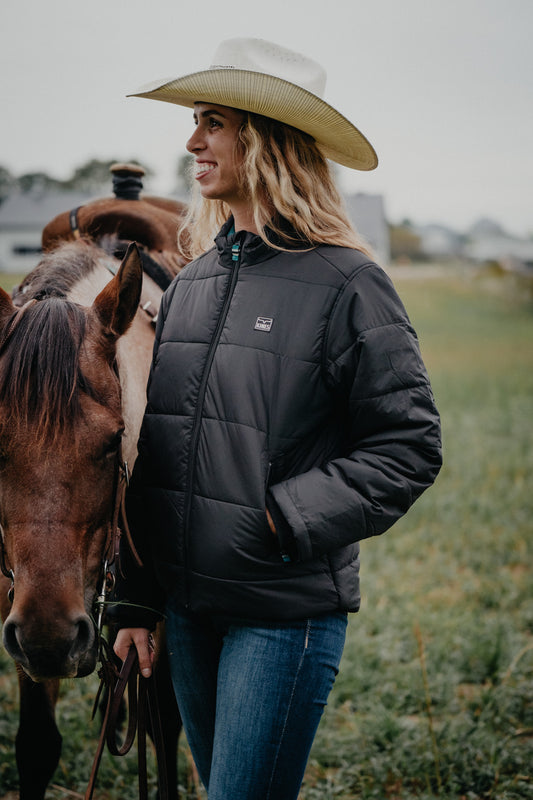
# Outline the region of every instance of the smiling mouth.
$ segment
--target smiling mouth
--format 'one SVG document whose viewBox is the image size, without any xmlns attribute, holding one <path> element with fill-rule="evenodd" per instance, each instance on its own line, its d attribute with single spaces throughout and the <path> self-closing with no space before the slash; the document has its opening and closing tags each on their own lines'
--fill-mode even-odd
<svg viewBox="0 0 533 800">
<path fill-rule="evenodd" d="M 196 179 L 200 179 L 215 169 L 216 164 L 212 163 L 202 162 L 195 164 L 194 176 Z"/>
</svg>

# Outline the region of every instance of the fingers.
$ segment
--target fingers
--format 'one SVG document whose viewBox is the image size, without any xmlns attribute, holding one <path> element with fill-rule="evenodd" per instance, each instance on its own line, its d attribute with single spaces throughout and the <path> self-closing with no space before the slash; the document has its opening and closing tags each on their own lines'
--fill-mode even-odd
<svg viewBox="0 0 533 800">
<path fill-rule="evenodd" d="M 139 668 L 143 677 L 150 677 L 152 672 L 153 652 L 153 638 L 151 633 L 148 629 L 142 628 L 124 628 L 118 632 L 114 647 L 114 651 L 119 658 L 124 662 L 132 645 L 136 647 L 139 663 Z"/>
<path fill-rule="evenodd" d="M 131 644 L 133 644 L 133 640 L 131 636 L 131 630 L 125 628 L 119 630 L 115 641 L 113 647 L 114 652 L 121 661 L 125 660 Z"/>
</svg>

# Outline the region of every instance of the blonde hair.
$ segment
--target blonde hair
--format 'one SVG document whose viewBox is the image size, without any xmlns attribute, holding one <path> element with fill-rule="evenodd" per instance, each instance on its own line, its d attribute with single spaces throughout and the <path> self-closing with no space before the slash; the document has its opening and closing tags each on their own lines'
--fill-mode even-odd
<svg viewBox="0 0 533 800">
<path fill-rule="evenodd" d="M 354 230 L 328 164 L 311 136 L 292 127 L 249 111 L 241 128 L 236 146 L 238 155 L 242 160 L 242 167 L 239 171 L 243 192 L 250 198 L 254 222 L 261 238 L 270 246 L 280 250 L 310 249 L 322 243 L 358 249 L 370 255 L 368 245 Z M 196 257 L 211 247 L 216 234 L 232 213 L 225 201 L 203 199 L 195 186 L 191 205 L 178 234 L 178 245 L 181 253 L 188 259 Z"/>
</svg>

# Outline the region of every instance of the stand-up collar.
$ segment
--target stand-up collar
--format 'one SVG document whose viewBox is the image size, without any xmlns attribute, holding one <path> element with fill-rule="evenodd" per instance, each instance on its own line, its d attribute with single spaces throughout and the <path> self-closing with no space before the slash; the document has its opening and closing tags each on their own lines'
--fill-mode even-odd
<svg viewBox="0 0 533 800">
<path fill-rule="evenodd" d="M 215 242 L 219 256 L 219 264 L 230 268 L 233 264 L 232 255 L 232 248 L 235 243 L 240 242 L 240 265 L 246 267 L 262 262 L 278 254 L 279 250 L 268 245 L 259 235 L 246 231 L 235 232 L 233 216 L 231 216 L 221 229 L 219 233 L 215 238 Z M 274 244 L 279 244 L 285 249 L 305 250 L 309 248 L 309 244 L 303 242 L 293 247 L 289 247 L 271 232 L 267 230 L 267 234 Z M 291 228 L 291 232 L 294 238 L 296 234 Z"/>
<path fill-rule="evenodd" d="M 219 233 L 215 238 L 215 242 L 219 256 L 219 263 L 230 268 L 233 264 L 232 257 L 232 249 L 233 245 L 239 242 L 241 246 L 240 253 L 240 266 L 248 266 L 266 260 L 276 254 L 276 250 L 268 246 L 257 234 L 246 231 L 241 231 L 235 232 L 233 216 L 224 224 Z"/>
</svg>

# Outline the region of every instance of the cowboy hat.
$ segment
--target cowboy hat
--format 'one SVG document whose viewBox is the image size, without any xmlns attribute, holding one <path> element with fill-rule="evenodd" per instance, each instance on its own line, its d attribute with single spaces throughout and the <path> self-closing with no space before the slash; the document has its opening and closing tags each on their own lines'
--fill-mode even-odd
<svg viewBox="0 0 533 800">
<path fill-rule="evenodd" d="M 373 170 L 377 165 L 377 156 L 372 146 L 359 130 L 342 115 L 322 99 L 327 75 L 317 62 L 298 53 L 265 40 L 253 38 L 234 38 L 220 43 L 211 66 L 207 69 L 178 78 L 154 82 L 129 95 L 164 101 L 190 107 L 196 102 L 209 102 L 259 114 L 292 126 L 312 136 L 325 157 L 345 166 L 361 170 Z"/>
</svg>

